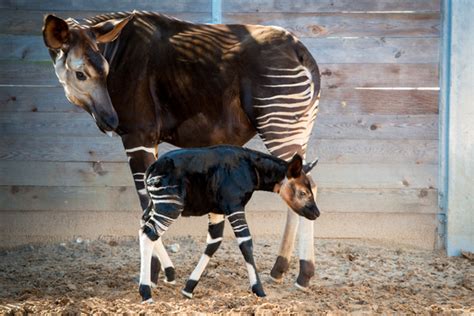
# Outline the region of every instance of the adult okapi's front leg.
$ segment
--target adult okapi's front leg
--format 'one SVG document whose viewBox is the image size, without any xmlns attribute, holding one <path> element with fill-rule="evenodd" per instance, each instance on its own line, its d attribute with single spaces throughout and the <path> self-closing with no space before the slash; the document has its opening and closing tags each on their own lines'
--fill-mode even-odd
<svg viewBox="0 0 474 316">
<path fill-rule="evenodd" d="M 150 202 L 145 186 L 145 174 L 148 167 L 156 160 L 157 148 L 152 141 L 143 140 L 143 137 L 135 135 L 126 135 L 121 138 L 127 155 L 129 164 L 139 198 L 142 210 L 146 210 Z M 175 283 L 175 269 L 165 249 L 161 239 L 160 239 L 154 244 L 153 251 L 153 255 L 151 261 L 151 280 L 153 285 L 157 285 L 160 269 L 165 270 L 165 282 L 173 284 Z"/>
</svg>

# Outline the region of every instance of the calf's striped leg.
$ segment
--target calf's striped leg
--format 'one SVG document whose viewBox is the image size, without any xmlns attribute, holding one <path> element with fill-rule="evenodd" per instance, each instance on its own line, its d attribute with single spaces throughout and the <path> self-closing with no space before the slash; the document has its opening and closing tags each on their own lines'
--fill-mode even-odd
<svg viewBox="0 0 474 316">
<path fill-rule="evenodd" d="M 186 283 L 185 287 L 182 291 L 183 295 L 189 298 L 192 298 L 193 292 L 199 281 L 210 259 L 218 249 L 221 243 L 223 238 L 224 224 L 224 215 L 220 214 L 210 213 L 209 218 L 208 233 L 206 243 L 207 243 L 206 248 L 197 265 L 190 276 Z"/>
<path fill-rule="evenodd" d="M 142 210 L 146 210 L 149 204 L 149 198 L 145 188 L 145 174 L 147 169 L 156 159 L 157 152 L 155 146 L 150 142 L 144 142 L 149 144 L 150 145 L 143 145 L 141 138 L 136 135 L 127 135 L 121 138 L 127 155 L 129 164 L 133 177 L 135 185 L 139 198 Z M 160 239 L 155 245 L 152 256 L 150 260 L 151 268 L 151 274 L 152 286 L 156 286 L 159 278 L 159 273 L 162 268 L 165 272 L 165 282 L 173 284 L 175 281 L 175 272 L 174 267 Z"/>
<path fill-rule="evenodd" d="M 182 210 L 176 203 L 180 203 L 179 201 L 171 202 L 171 200 L 153 199 L 152 196 L 153 207 L 149 208 L 143 218 L 144 224 L 139 234 L 140 240 L 140 251 L 141 257 L 140 280 L 139 291 L 143 302 L 151 302 L 151 288 L 152 284 L 151 273 L 151 268 L 150 261 L 152 256 L 153 250 L 163 234 L 167 231 L 168 227 L 177 219 Z M 164 210 L 155 211 L 157 207 L 163 207 Z"/>
<path fill-rule="evenodd" d="M 227 217 L 232 227 L 240 249 L 245 261 L 251 288 L 253 293 L 260 297 L 265 297 L 266 295 L 259 277 L 257 271 L 253 255 L 253 244 L 249 229 L 245 218 L 245 214 L 243 210 L 239 211 L 233 212 Z"/>
</svg>

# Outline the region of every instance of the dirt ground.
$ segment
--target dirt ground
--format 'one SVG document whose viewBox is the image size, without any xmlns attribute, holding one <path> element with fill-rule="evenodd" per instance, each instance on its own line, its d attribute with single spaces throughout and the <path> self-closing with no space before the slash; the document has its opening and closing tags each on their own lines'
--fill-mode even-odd
<svg viewBox="0 0 474 316">
<path fill-rule="evenodd" d="M 273 283 L 268 276 L 277 252 L 279 238 L 254 238 L 256 262 L 267 294 L 267 298 L 258 298 L 250 293 L 245 266 L 237 245 L 233 239 L 227 237 L 206 270 L 192 300 L 183 297 L 180 291 L 203 251 L 205 240 L 187 237 L 165 239 L 165 245 L 179 245 L 179 251 L 170 255 L 176 267 L 178 276 L 176 285 L 167 285 L 161 282 L 153 292 L 155 303 L 150 305 L 141 305 L 138 293 L 139 254 L 137 240 L 77 240 L 60 244 L 30 246 L 0 251 L 0 313 L 7 314 L 54 312 L 70 314 L 83 313 L 145 314 L 194 312 L 228 314 L 303 314 L 327 313 L 338 314 L 347 312 L 368 314 L 393 312 L 410 313 L 436 313 L 474 314 L 474 260 L 466 258 L 447 258 L 442 254 L 416 249 L 390 245 L 372 241 L 348 240 L 316 240 L 316 275 L 308 291 L 297 290 L 293 285 L 297 272 L 297 260 L 293 259 L 291 269 L 281 284 Z"/>
</svg>

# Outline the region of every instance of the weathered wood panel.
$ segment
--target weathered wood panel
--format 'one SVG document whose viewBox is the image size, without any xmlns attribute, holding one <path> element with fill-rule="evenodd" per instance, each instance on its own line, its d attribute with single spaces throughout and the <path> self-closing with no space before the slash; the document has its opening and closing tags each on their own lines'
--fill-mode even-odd
<svg viewBox="0 0 474 316">
<path fill-rule="evenodd" d="M 128 164 L 124 162 L 111 163 L 107 162 L 75 162 L 13 161 L 3 161 L 0 165 L 0 186 L 60 186 L 107 187 L 121 186 L 131 187 L 134 185 Z M 390 189 L 413 189 L 432 188 L 436 187 L 436 172 L 437 166 L 433 164 L 424 164 L 420 165 L 412 164 L 336 164 L 320 162 L 312 174 L 319 187 L 323 188 L 362 189 L 370 188 L 375 189 L 379 188 Z"/>
<path fill-rule="evenodd" d="M 104 13 L 119 11 L 111 7 L 104 12 L 98 11 L 56 11 L 53 8 L 48 10 L 38 11 L 29 11 L 7 10 L 9 9 L 2 10 L 2 19 L 0 19 L 0 34 L 21 35 L 40 35 L 42 29 L 44 17 L 48 14 L 53 14 L 63 18 L 73 17 L 78 19 L 95 16 Z M 210 13 L 188 12 L 170 12 L 160 11 L 160 12 L 180 19 L 197 23 L 210 23 L 212 18 Z"/>
<path fill-rule="evenodd" d="M 439 13 L 406 14 L 394 13 L 355 13 L 351 14 L 337 13 L 224 13 L 222 23 L 235 24 L 250 24 L 273 25 L 285 28 L 299 37 L 374 37 L 439 37 L 439 28 L 440 24 Z"/>
<path fill-rule="evenodd" d="M 322 113 L 312 132 L 320 139 L 405 139 L 409 138 L 416 139 L 437 139 L 437 115 L 418 115 L 414 116 L 400 115 L 334 115 Z M 93 119 L 86 113 L 60 113 L 22 112 L 0 113 L 0 135 L 7 136 L 75 136 L 79 137 L 86 136 L 102 136 Z"/>
<path fill-rule="evenodd" d="M 438 64 L 320 64 L 319 67 L 322 77 L 322 89 L 334 89 L 342 87 L 438 87 Z M 37 62 L 31 62 L 7 61 L 0 61 L 0 85 L 24 85 L 59 86 L 51 61 Z"/>
<path fill-rule="evenodd" d="M 438 91 L 426 90 L 363 90 L 343 87 L 339 88 L 323 89 L 321 96 L 321 100 L 319 108 L 320 114 L 358 114 L 411 115 L 438 114 Z M 81 109 L 69 103 L 66 98 L 62 87 L 0 87 L 0 112 L 72 112 L 83 113 Z M 326 74 L 322 84 L 327 86 L 326 82 L 328 78 Z M 420 75 L 421 85 L 423 80 Z M 317 124 L 321 123 L 319 119 Z"/>
<path fill-rule="evenodd" d="M 324 64 L 333 63 L 436 63 L 438 59 L 438 50 L 439 42 L 438 38 L 300 38 L 307 47 L 318 62 Z M 18 35 L 0 35 L 0 59 L 26 60 L 33 61 L 49 61 L 50 57 L 41 36 Z"/>
<path fill-rule="evenodd" d="M 411 115 L 438 114 L 438 99 L 439 91 L 435 90 L 403 90 L 403 88 L 394 88 L 394 90 L 366 90 L 362 89 L 346 88 L 342 86 L 329 89 L 322 90 L 319 110 L 321 114 L 368 114 L 376 115 L 381 114 L 386 115 L 390 114 L 395 115 Z"/>
<path fill-rule="evenodd" d="M 27 186 L 0 186 L 0 203 L 3 211 L 20 211 L 24 210 L 39 211 L 51 210 L 76 212 L 93 210 L 100 211 L 122 211 L 139 209 L 137 193 L 133 187 L 49 187 Z M 325 212 L 346 212 L 409 213 L 437 213 L 437 191 L 432 189 L 405 190 L 395 189 L 332 189 L 320 188 L 318 192 L 318 206 Z M 284 211 L 288 206 L 276 195 L 272 193 L 257 192 L 253 197 L 247 208 L 254 211 Z"/>
<path fill-rule="evenodd" d="M 440 21 L 438 12 L 406 14 L 396 13 L 354 13 L 350 14 L 338 13 L 321 13 L 227 13 L 223 15 L 222 23 L 239 24 L 250 24 L 277 25 L 285 28 L 297 35 L 303 37 L 326 37 L 330 36 L 353 37 L 362 37 L 367 36 L 382 37 L 439 37 L 439 27 Z M 38 35 L 41 31 L 44 15 L 49 14 L 54 14 L 64 18 L 70 17 L 79 18 L 94 16 L 100 12 L 68 11 L 30 11 L 2 10 L 3 15 L 0 21 L 0 33 L 16 35 Z M 198 23 L 209 23 L 211 19 L 210 13 L 174 12 L 169 14 L 177 18 Z M 111 8 L 103 13 L 115 10 Z M 161 12 L 167 14 L 169 12 Z"/>
<path fill-rule="evenodd" d="M 184 0 L 162 0 L 158 1 L 152 0 L 142 0 L 138 1 L 130 0 L 114 0 L 102 1 L 86 0 L 82 1 L 72 0 L 43 0 L 39 1 L 21 0 L 0 0 L 0 8 L 4 9 L 25 10 L 44 10 L 67 11 L 107 11 L 111 10 L 120 11 L 144 10 L 172 12 L 211 12 L 211 0 L 196 0 L 192 1 Z"/>
<path fill-rule="evenodd" d="M 224 12 L 308 12 L 312 13 L 327 12 L 346 12 L 357 11 L 369 12 L 380 11 L 384 12 L 391 11 L 415 11 L 419 12 L 428 11 L 440 11 L 440 0 L 399 0 L 395 1 L 391 0 L 320 0 L 316 1 L 308 0 L 296 0 L 292 1 L 272 0 L 262 0 L 258 1 L 250 0 L 238 0 L 236 1 L 223 1 L 222 8 Z"/>
<path fill-rule="evenodd" d="M 314 157 L 319 156 L 324 161 L 344 164 L 349 163 L 406 163 L 419 164 L 426 163 L 430 164 L 437 163 L 437 140 L 378 140 L 318 139 L 313 134 L 308 147 L 308 157 Z M 0 160 L 49 161 L 102 161 L 117 162 L 126 161 L 125 155 L 121 142 L 118 138 L 98 137 L 17 137 L 13 138 L 2 136 L 0 140 Z M 249 142 L 249 146 L 262 151 L 266 150 L 261 141 L 254 139 Z M 165 149 L 169 144 L 164 144 L 159 147 Z"/>
</svg>

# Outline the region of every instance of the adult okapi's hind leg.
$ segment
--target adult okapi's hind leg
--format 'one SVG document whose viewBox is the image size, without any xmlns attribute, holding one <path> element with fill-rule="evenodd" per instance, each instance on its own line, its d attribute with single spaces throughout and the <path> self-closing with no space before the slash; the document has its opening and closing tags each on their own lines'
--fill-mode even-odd
<svg viewBox="0 0 474 316">
<path fill-rule="evenodd" d="M 283 46 L 271 48 L 264 52 L 260 60 L 258 76 L 250 79 L 251 84 L 246 87 L 247 91 L 243 91 L 243 96 L 252 96 L 242 100 L 245 108 L 251 108 L 249 116 L 269 152 L 282 159 L 289 160 L 295 153 L 299 153 L 302 157 L 306 156 L 307 145 L 318 109 L 320 86 L 320 74 L 316 63 L 302 44 L 295 39 L 289 47 L 287 41 Z M 296 283 L 296 287 L 303 288 L 309 286 L 309 282 L 314 274 L 314 248 L 313 244 L 314 234 L 313 222 L 297 215 L 289 209 L 285 230 L 278 256 L 270 276 L 279 281 L 288 269 L 297 233 L 299 242 L 300 271 Z M 283 50 L 286 54 L 282 55 Z"/>
<path fill-rule="evenodd" d="M 149 197 L 145 188 L 145 174 L 148 167 L 156 160 L 157 152 L 157 146 L 155 146 L 153 141 L 147 139 L 141 135 L 122 135 L 122 140 L 126 153 L 142 209 L 144 211 L 146 210 L 150 202 Z M 173 284 L 175 283 L 175 270 L 173 264 L 168 255 L 160 238 L 155 243 L 152 251 L 153 255 L 151 259 L 151 279 L 152 285 L 157 285 L 160 270 L 163 269 L 165 273 L 165 282 Z"/>
</svg>

